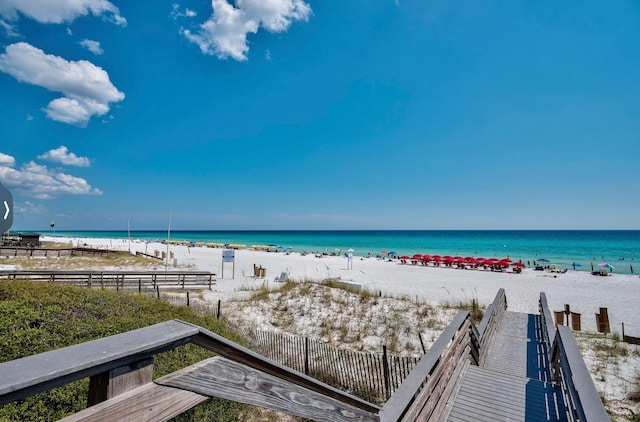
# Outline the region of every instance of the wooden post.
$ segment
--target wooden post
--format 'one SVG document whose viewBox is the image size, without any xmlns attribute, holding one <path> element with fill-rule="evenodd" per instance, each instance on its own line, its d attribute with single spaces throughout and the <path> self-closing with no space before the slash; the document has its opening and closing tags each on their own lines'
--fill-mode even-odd
<svg viewBox="0 0 640 422">
<path fill-rule="evenodd" d="M 610 332 L 609 320 L 608 315 L 608 309 L 605 307 L 601 307 L 600 310 L 599 314 L 599 318 L 597 318 L 598 326 L 598 330 L 599 332 L 608 333 Z"/>
<path fill-rule="evenodd" d="M 423 354 L 426 354 L 426 349 L 422 338 L 421 333 L 418 332 L 418 335 L 421 346 L 422 346 Z"/>
<path fill-rule="evenodd" d="M 309 375 L 309 341 L 308 337 L 304 337 L 304 354 L 305 358 L 304 363 L 304 371 L 305 375 Z"/>
<path fill-rule="evenodd" d="M 141 280 L 139 277 L 138 282 L 138 292 L 141 293 Z"/>
<path fill-rule="evenodd" d="M 390 377 L 388 360 L 387 351 L 387 346 L 383 344 L 383 373 L 384 377 L 385 395 L 386 398 L 390 397 L 391 393 L 390 392 Z"/>
<path fill-rule="evenodd" d="M 188 290 L 186 293 L 187 305 L 188 308 L 190 305 L 190 295 Z"/>
<path fill-rule="evenodd" d="M 143 360 L 111 370 L 95 375 L 90 377 L 89 389 L 87 403 L 87 407 L 91 406 L 132 390 L 148 383 L 152 382 L 153 358 L 148 358 Z"/>
<path fill-rule="evenodd" d="M 219 319 L 220 319 L 221 313 L 221 300 L 218 300 L 217 309 L 216 318 Z"/>
<path fill-rule="evenodd" d="M 156 286 L 157 299 L 160 299 L 160 295 L 159 286 L 160 285 Z"/>
<path fill-rule="evenodd" d="M 581 315 L 582 314 L 578 313 L 571 312 L 571 326 L 572 330 L 577 331 L 581 331 Z"/>
<path fill-rule="evenodd" d="M 563 325 L 564 325 L 565 316 L 564 311 L 554 311 L 555 323 L 556 326 Z"/>
</svg>

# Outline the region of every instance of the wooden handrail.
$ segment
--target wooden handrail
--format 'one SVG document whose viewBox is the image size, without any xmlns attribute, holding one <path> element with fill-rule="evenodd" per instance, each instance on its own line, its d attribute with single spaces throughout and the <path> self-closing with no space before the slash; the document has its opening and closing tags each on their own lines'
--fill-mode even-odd
<svg viewBox="0 0 640 422">
<path fill-rule="evenodd" d="M 99 374 L 152 356 L 190 342 L 193 335 L 199 333 L 196 328 L 178 321 L 168 321 L 159 324 L 59 349 L 6 362 L 0 363 L 0 404 L 17 400 L 87 377 Z"/>
<path fill-rule="evenodd" d="M 560 384 L 570 412 L 570 420 L 584 422 L 600 422 L 611 421 L 596 389 L 587 367 L 581 355 L 576 341 L 569 327 L 558 325 L 555 337 L 551 360 L 554 380 Z"/>
<path fill-rule="evenodd" d="M 193 343 L 246 366 L 325 396 L 370 414 L 376 420 L 380 407 L 358 398 L 270 360 L 199 326 L 177 320 L 173 320 L 147 327 L 7 362 L 0 363 L 0 405 L 17 400 L 87 377 L 92 377 L 152 358 L 156 354 L 189 343 Z"/>
<path fill-rule="evenodd" d="M 478 334 L 472 321 L 469 312 L 461 311 L 454 318 L 444 331 L 384 406 L 380 414 L 381 421 L 399 421 L 403 419 L 418 400 L 427 401 L 422 395 L 431 393 L 435 384 L 439 381 L 434 375 L 438 369 L 452 363 L 447 361 L 447 357 L 457 356 L 466 361 L 471 355 L 471 351 L 465 347 L 466 355 L 463 351 L 462 355 L 446 354 L 460 338 L 468 337 L 470 349 L 476 349 L 476 356 L 479 343 L 477 338 Z M 465 326 L 473 328 L 465 330 Z"/>
<path fill-rule="evenodd" d="M 554 339 L 556 335 L 556 331 L 553 318 L 547 302 L 546 294 L 544 292 L 540 292 L 539 309 L 542 326 L 542 331 L 543 337 L 547 345 L 547 349 L 549 354 L 548 358 L 551 363 L 551 357 Z"/>
</svg>

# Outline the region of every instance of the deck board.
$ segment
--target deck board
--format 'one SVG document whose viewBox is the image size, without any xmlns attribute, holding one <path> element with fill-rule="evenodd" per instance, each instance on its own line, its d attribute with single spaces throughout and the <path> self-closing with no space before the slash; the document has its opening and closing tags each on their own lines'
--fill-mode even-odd
<svg viewBox="0 0 640 422">
<path fill-rule="evenodd" d="M 559 404 L 560 390 L 551 384 L 537 380 L 509 375 L 470 365 L 466 372 L 455 400 L 448 417 L 447 421 L 476 421 L 480 422 L 499 421 L 565 421 L 564 407 Z"/>
<path fill-rule="evenodd" d="M 550 378 L 546 344 L 543 339 L 539 315 L 511 312 L 505 312 L 488 349 L 485 367 L 469 366 L 465 372 L 447 418 L 448 421 L 457 422 L 523 421 L 566 421 L 566 410 L 563 404 L 560 389 L 549 382 Z"/>
</svg>

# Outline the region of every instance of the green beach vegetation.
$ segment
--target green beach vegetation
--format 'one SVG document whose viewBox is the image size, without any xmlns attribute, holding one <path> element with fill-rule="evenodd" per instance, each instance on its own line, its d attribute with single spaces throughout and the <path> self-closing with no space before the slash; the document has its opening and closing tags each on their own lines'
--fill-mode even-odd
<svg viewBox="0 0 640 422">
<path fill-rule="evenodd" d="M 63 347 L 136 329 L 172 319 L 178 319 L 200 325 L 233 341 L 240 342 L 238 337 L 212 315 L 198 315 L 188 308 L 175 306 L 145 296 L 120 292 L 20 281 L 3 281 L 0 286 L 0 362 L 7 361 Z M 89 383 L 87 378 L 19 401 L 6 404 L 0 407 L 0 421 L 15 421 L 56 420 L 85 408 Z M 273 414 L 245 405 L 220 399 L 211 399 L 175 419 L 179 421 L 196 421 L 278 420 Z M 154 363 L 154 378 L 167 374 L 212 356 L 211 352 L 190 344 L 156 356 Z"/>
</svg>

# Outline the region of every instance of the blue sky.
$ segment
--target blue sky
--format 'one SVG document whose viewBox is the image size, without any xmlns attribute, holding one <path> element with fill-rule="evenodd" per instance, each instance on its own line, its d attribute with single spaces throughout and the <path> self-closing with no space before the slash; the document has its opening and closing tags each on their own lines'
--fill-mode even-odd
<svg viewBox="0 0 640 422">
<path fill-rule="evenodd" d="M 15 207 L 13 230 L 47 230 L 52 220 L 59 230 L 122 230 L 165 229 L 170 211 L 175 229 L 640 229 L 640 4 L 636 1 L 428 1 L 242 0 L 125 2 L 113 0 L 0 0 L 0 182 L 13 193 Z"/>
</svg>

